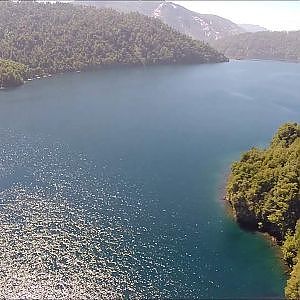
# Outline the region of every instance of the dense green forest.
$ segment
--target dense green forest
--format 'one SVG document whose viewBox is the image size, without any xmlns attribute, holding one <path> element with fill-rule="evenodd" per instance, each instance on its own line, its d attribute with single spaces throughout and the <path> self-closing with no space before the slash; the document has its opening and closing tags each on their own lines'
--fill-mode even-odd
<svg viewBox="0 0 300 300">
<path fill-rule="evenodd" d="M 268 148 L 264 149 L 253 148 L 249 151 L 243 154 L 240 161 L 233 163 L 227 186 L 226 197 L 231 205 L 235 216 L 237 220 L 241 225 L 251 229 L 257 230 L 268 233 L 276 238 L 278 242 L 282 247 L 283 258 L 292 270 L 291 275 L 286 288 L 286 297 L 293 299 L 300 299 L 300 262 L 300 244 L 300 224 L 295 228 L 300 216 L 300 125 L 295 123 L 288 123 L 280 127 Z"/>
<path fill-rule="evenodd" d="M 294 235 L 290 235 L 286 240 L 283 248 L 285 249 L 284 254 L 288 256 L 287 259 L 291 260 L 291 264 L 292 270 L 291 275 L 287 283 L 287 285 L 285 289 L 285 294 L 288 299 L 300 299 L 300 222 L 298 222 L 296 229 L 296 231 Z"/>
<path fill-rule="evenodd" d="M 0 88 L 2 88 L 8 86 L 17 86 L 23 83 L 25 78 L 29 77 L 30 73 L 29 72 L 28 67 L 23 64 L 19 63 L 9 60 L 0 59 Z"/>
<path fill-rule="evenodd" d="M 300 61 L 300 31 L 295 31 L 285 32 L 287 31 L 278 32 L 260 31 L 262 32 L 250 33 L 244 33 L 228 37 L 211 42 L 211 45 L 229 57 L 236 59 L 264 59 L 277 60 Z"/>
<path fill-rule="evenodd" d="M 14 61 L 28 66 L 31 74 L 37 76 L 62 72 L 87 69 L 95 66 L 116 65 L 130 65 L 176 63 L 199 63 L 222 62 L 227 60 L 224 56 L 206 44 L 192 39 L 176 31 L 164 24 L 159 20 L 147 17 L 137 13 L 120 13 L 111 9 L 98 9 L 90 7 L 76 6 L 65 3 L 41 3 L 24 1 L 22 2 L 0 2 L 0 58 Z"/>
</svg>

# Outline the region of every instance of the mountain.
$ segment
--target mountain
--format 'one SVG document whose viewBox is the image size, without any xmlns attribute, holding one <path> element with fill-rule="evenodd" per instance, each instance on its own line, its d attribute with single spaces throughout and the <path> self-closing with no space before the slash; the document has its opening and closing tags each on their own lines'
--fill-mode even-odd
<svg viewBox="0 0 300 300">
<path fill-rule="evenodd" d="M 261 31 L 263 32 L 249 33 L 245 33 L 233 36 L 229 36 L 219 40 L 209 43 L 218 50 L 225 54 L 227 57 L 237 59 L 258 59 L 277 60 L 300 61 L 300 31 L 283 32 L 279 32 Z"/>
<path fill-rule="evenodd" d="M 109 7 L 124 12 L 135 11 L 148 16 L 160 19 L 166 24 L 172 27 L 182 33 L 198 40 L 210 41 L 237 34 L 245 31 L 241 27 L 227 19 L 215 15 L 207 14 L 202 14 L 191 11 L 175 3 L 163 1 L 75 1 L 72 3 L 93 6 L 100 8 L 104 7 L 108 8 Z"/>
<path fill-rule="evenodd" d="M 266 29 L 266 28 L 259 25 L 247 24 L 238 24 L 239 26 L 247 32 L 255 32 L 264 31 L 268 31 L 268 29 Z"/>
<path fill-rule="evenodd" d="M 147 17 L 138 13 L 123 14 L 111 9 L 98 9 L 91 7 L 79 6 L 63 3 L 42 3 L 22 1 L 20 2 L 0 2 L 0 60 L 0 86 L 7 86 L 10 82 L 15 84 L 30 76 L 41 76 L 69 71 L 82 70 L 95 67 L 118 65 L 138 65 L 192 63 L 207 63 L 228 61 L 226 57 L 202 42 L 194 40 L 174 30 L 157 19 Z"/>
</svg>

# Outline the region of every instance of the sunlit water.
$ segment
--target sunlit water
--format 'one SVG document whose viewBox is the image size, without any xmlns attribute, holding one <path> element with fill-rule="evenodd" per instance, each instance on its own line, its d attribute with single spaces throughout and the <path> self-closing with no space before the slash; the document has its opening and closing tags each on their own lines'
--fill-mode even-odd
<svg viewBox="0 0 300 300">
<path fill-rule="evenodd" d="M 146 298 L 269 297 L 282 296 L 285 278 L 275 252 L 261 236 L 242 231 L 226 214 L 222 200 L 222 190 L 230 164 L 243 151 L 254 145 L 263 146 L 267 144 L 277 127 L 284 121 L 299 121 L 300 113 L 300 65 L 291 63 L 234 61 L 226 64 L 186 66 L 163 66 L 107 70 L 76 74 L 67 74 L 28 83 L 17 89 L 0 91 L 0 296 L 8 298 L 131 298 Z"/>
</svg>

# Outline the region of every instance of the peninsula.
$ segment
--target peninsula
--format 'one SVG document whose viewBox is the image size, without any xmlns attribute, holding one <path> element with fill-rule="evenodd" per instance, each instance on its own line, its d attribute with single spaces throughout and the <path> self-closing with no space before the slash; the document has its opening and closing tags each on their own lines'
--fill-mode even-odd
<svg viewBox="0 0 300 300">
<path fill-rule="evenodd" d="M 300 221 L 299 223 L 300 212 L 300 125 L 296 123 L 287 123 L 280 127 L 268 148 L 264 149 L 253 148 L 242 155 L 241 159 L 233 164 L 227 186 L 226 197 L 232 208 L 236 219 L 239 224 L 249 229 L 268 233 L 273 236 L 281 247 L 283 258 L 291 270 L 290 278 L 287 283 L 285 294 L 288 299 L 300 299 Z"/>
</svg>

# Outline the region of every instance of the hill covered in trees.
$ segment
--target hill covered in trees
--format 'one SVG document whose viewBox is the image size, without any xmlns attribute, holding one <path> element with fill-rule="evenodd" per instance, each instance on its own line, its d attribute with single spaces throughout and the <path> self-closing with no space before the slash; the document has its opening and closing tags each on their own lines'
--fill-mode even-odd
<svg viewBox="0 0 300 300">
<path fill-rule="evenodd" d="M 90 7 L 76 6 L 65 3 L 42 3 L 23 1 L 19 2 L 0 2 L 0 58 L 20 63 L 29 68 L 29 74 L 40 76 L 70 71 L 81 70 L 99 66 L 116 65 L 135 65 L 189 63 L 210 63 L 227 61 L 226 57 L 202 42 L 196 41 L 178 32 L 164 24 L 159 20 L 147 17 L 137 13 L 120 13 L 111 9 L 98 9 Z M 0 74 L 1 78 L 6 78 L 3 74 L 10 73 L 11 67 Z M 2 85 L 9 85 L 11 81 L 3 80 Z"/>
<path fill-rule="evenodd" d="M 230 58 L 239 59 L 256 59 L 277 60 L 300 61 L 300 31 L 280 32 L 260 31 L 262 32 L 248 33 L 244 33 L 224 38 L 216 41 L 212 41 L 210 44 Z"/>
<path fill-rule="evenodd" d="M 243 154 L 240 161 L 233 164 L 227 186 L 226 197 L 233 209 L 234 214 L 238 222 L 242 225 L 252 229 L 268 233 L 276 238 L 278 242 L 282 247 L 283 258 L 292 270 L 291 275 L 286 288 L 286 297 L 293 299 L 300 299 L 300 224 L 296 227 L 297 221 L 299 224 L 300 210 L 300 125 L 295 123 L 288 123 L 279 128 L 270 145 L 267 149 L 260 149 L 254 148 Z"/>
</svg>

